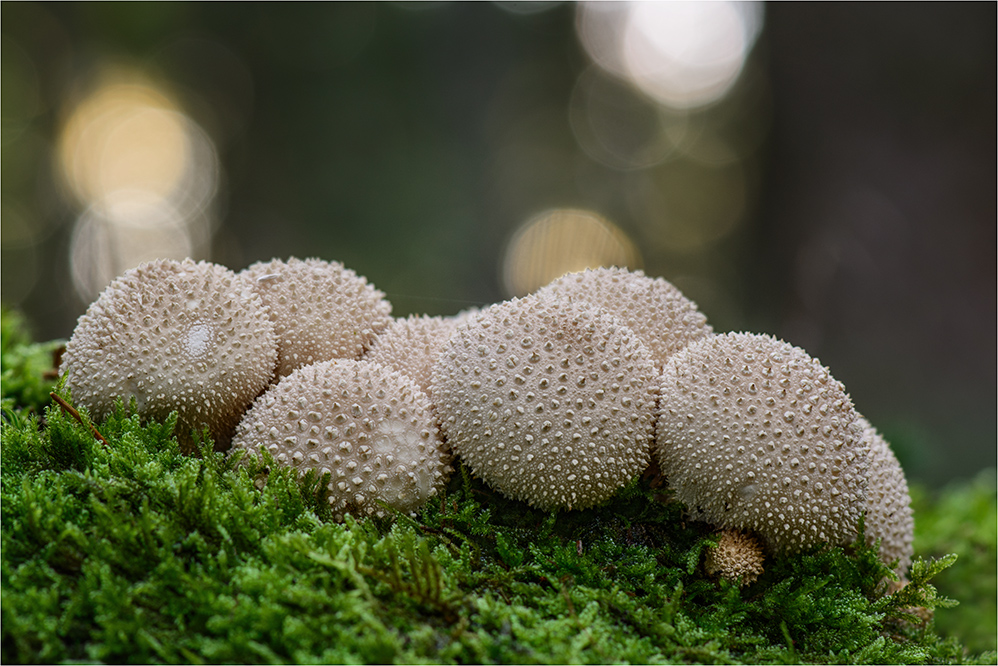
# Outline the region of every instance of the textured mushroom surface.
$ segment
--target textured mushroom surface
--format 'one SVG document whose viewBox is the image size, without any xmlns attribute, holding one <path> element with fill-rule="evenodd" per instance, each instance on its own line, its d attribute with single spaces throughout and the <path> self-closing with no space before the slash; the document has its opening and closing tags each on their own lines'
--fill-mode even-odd
<svg viewBox="0 0 998 666">
<path fill-rule="evenodd" d="M 253 264 L 240 274 L 252 280 L 253 287 L 268 307 L 278 341 L 277 375 L 281 377 L 306 364 L 340 358 L 359 359 L 377 334 L 391 323 L 391 306 L 382 293 L 369 284 L 366 279 L 339 263 L 320 260 L 291 258 L 287 261 L 275 260 Z"/>
<path fill-rule="evenodd" d="M 67 374 L 67 385 L 75 402 L 88 408 L 99 419 L 111 412 L 116 397 L 135 401 L 141 416 L 162 419 L 175 409 L 179 414 L 178 437 L 185 446 L 191 445 L 190 430 L 208 427 L 220 449 L 225 447 L 245 409 L 272 379 L 277 354 L 275 336 L 265 308 L 246 282 L 225 267 L 205 262 L 159 260 L 131 269 L 112 282 L 80 318 L 63 356 L 60 371 Z"/>
<path fill-rule="evenodd" d="M 711 574 L 716 574 L 732 583 L 740 582 L 740 586 L 745 586 L 755 581 L 763 571 L 764 555 L 761 544 L 753 537 L 738 530 L 723 530 L 716 547 L 708 549 L 705 562 L 705 570 Z"/>
<path fill-rule="evenodd" d="M 413 315 L 406 318 L 396 319 L 374 341 L 371 350 L 365 355 L 365 359 L 384 365 L 410 377 L 427 396 L 432 396 L 430 385 L 433 366 L 448 340 L 459 324 L 459 319 L 425 315 L 419 316 Z"/>
<path fill-rule="evenodd" d="M 860 515 L 865 507 L 869 447 L 863 440 L 858 416 L 843 386 L 816 360 L 797 347 L 765 335 L 730 333 L 698 341 L 671 357 L 664 367 L 655 452 L 661 468 L 678 499 L 694 514 L 719 527 L 753 530 L 774 551 L 795 551 L 824 542 L 843 545 L 855 537 Z"/>
<path fill-rule="evenodd" d="M 661 278 L 650 278 L 640 271 L 631 271 L 620 268 L 598 268 L 565 275 L 537 291 L 538 296 L 561 298 L 601 308 L 633 330 L 649 349 L 658 368 L 663 366 L 667 358 L 693 341 L 710 336 L 713 330 L 695 304 L 687 298 L 672 284 Z"/>
<path fill-rule="evenodd" d="M 240 423 L 233 441 L 233 450 L 243 449 L 254 453 L 265 447 L 278 462 L 295 467 L 303 473 L 311 469 L 330 475 L 328 499 L 338 519 L 345 513 L 371 514 L 381 512 L 377 499 L 400 511 L 413 512 L 443 487 L 450 464 L 429 410 L 427 398 L 408 377 L 370 361 L 334 360 L 304 366 L 278 382 L 257 399 Z"/>
<path fill-rule="evenodd" d="M 871 545 L 881 538 L 880 557 L 886 564 L 899 559 L 897 570 L 901 576 L 908 570 L 913 552 L 914 521 L 908 487 L 903 470 L 888 443 L 866 419 L 861 418 L 860 423 L 863 429 L 863 437 L 870 449 L 870 463 L 868 475 L 865 527 L 866 542 Z"/>
<path fill-rule="evenodd" d="M 605 313 L 559 301 L 530 296 L 490 306 L 464 324 L 451 336 L 433 371 L 433 396 L 446 440 L 475 473 L 500 492 L 543 509 L 586 508 L 606 500 L 647 466 L 653 433 L 657 373 L 646 348 L 627 327 Z"/>
</svg>

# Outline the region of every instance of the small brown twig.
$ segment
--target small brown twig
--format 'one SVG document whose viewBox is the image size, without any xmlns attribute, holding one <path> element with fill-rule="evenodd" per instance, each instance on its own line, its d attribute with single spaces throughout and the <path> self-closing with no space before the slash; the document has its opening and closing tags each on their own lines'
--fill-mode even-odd
<svg viewBox="0 0 998 666">
<path fill-rule="evenodd" d="M 92 423 L 85 422 L 79 412 L 54 392 L 50 392 L 50 397 L 67 413 L 77 420 L 81 425 L 88 426 L 96 438 L 102 442 L 105 447 L 109 447 L 107 440 L 103 437 Z"/>
</svg>

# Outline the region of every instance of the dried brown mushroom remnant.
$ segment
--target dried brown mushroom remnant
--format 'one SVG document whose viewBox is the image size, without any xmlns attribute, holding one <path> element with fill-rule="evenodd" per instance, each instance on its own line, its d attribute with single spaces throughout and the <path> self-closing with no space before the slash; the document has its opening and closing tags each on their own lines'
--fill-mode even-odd
<svg viewBox="0 0 998 666">
<path fill-rule="evenodd" d="M 676 496 L 693 514 L 719 527 L 752 530 L 772 551 L 796 551 L 825 542 L 840 545 L 854 540 L 860 515 L 865 508 L 869 448 L 858 425 L 859 418 L 843 386 L 818 361 L 799 348 L 765 335 L 730 333 L 697 341 L 670 358 L 663 371 L 655 456 Z"/>
<path fill-rule="evenodd" d="M 631 271 L 621 268 L 596 268 L 562 276 L 536 292 L 540 296 L 562 298 L 589 304 L 603 309 L 633 330 L 649 349 L 657 366 L 660 370 L 667 358 L 693 341 L 710 336 L 713 330 L 695 304 L 687 298 L 672 284 L 661 278 L 650 278 L 640 271 Z"/>
<path fill-rule="evenodd" d="M 243 412 L 272 379 L 276 360 L 276 339 L 264 305 L 244 280 L 223 266 L 189 260 L 160 260 L 142 264 L 114 280 L 80 318 L 62 358 L 60 373 L 66 373 L 73 399 L 100 419 L 110 413 L 116 398 L 135 401 L 140 416 L 162 420 L 176 409 L 179 418 L 177 435 L 184 449 L 192 448 L 191 431 L 208 427 L 219 449 L 225 449 Z"/>
<path fill-rule="evenodd" d="M 880 557 L 886 564 L 898 559 L 897 573 L 904 575 L 909 567 L 913 553 L 914 522 L 909 491 L 903 470 L 887 442 L 864 417 L 859 422 L 863 430 L 863 436 L 870 449 L 870 464 L 868 474 L 865 526 L 866 542 L 871 545 L 880 539 Z"/>
<path fill-rule="evenodd" d="M 374 341 L 371 350 L 365 355 L 365 359 L 382 364 L 410 377 L 422 391 L 431 397 L 430 384 L 433 366 L 448 340 L 459 324 L 457 319 L 423 315 L 419 316 L 414 315 L 401 319 L 396 319 Z"/>
<path fill-rule="evenodd" d="M 340 358 L 359 359 L 377 334 L 391 323 L 391 306 L 382 293 L 369 284 L 366 279 L 339 263 L 313 259 L 300 260 L 292 258 L 287 261 L 275 260 L 253 264 L 240 274 L 252 280 L 254 288 L 269 308 L 278 341 L 277 376 L 281 377 L 306 364 Z"/>
<path fill-rule="evenodd" d="M 648 466 L 655 410 L 657 373 L 646 348 L 630 330 L 605 313 L 559 301 L 530 296 L 490 306 L 455 331 L 434 369 L 432 387 L 438 415 L 447 443 L 489 485 L 506 495 L 546 510 L 586 508 L 604 501 Z"/>
<path fill-rule="evenodd" d="M 304 366 L 279 381 L 256 400 L 239 425 L 232 447 L 255 453 L 265 447 L 278 462 L 292 466 L 304 473 L 311 469 L 330 475 L 328 499 L 338 520 L 346 513 L 380 514 L 379 500 L 398 511 L 413 512 L 442 488 L 449 470 L 449 459 L 429 411 L 429 401 L 408 377 L 370 361 L 334 360 Z"/>
<path fill-rule="evenodd" d="M 764 554 L 761 544 L 752 536 L 738 530 L 729 529 L 721 532 L 717 546 L 709 549 L 706 556 L 705 567 L 707 573 L 718 575 L 728 581 L 743 586 L 751 584 L 763 573 Z"/>
</svg>

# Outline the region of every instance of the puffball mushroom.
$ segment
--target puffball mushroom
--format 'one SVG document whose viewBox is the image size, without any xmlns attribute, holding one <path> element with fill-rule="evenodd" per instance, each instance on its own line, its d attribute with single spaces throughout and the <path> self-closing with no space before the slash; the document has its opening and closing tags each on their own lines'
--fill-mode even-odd
<svg viewBox="0 0 998 666">
<path fill-rule="evenodd" d="M 721 532 L 717 546 L 707 551 L 705 566 L 707 573 L 716 574 L 732 583 L 739 582 L 739 586 L 746 586 L 755 581 L 763 571 L 764 554 L 760 543 L 752 536 L 738 530 L 725 530 Z"/>
<path fill-rule="evenodd" d="M 641 271 L 605 267 L 567 274 L 550 283 L 536 292 L 539 296 L 560 298 L 601 308 L 632 329 L 648 348 L 657 367 L 661 369 L 667 358 L 693 341 L 710 336 L 713 330 L 695 304 L 683 295 L 675 286 L 661 278 L 650 278 Z"/>
<path fill-rule="evenodd" d="M 799 348 L 765 335 L 730 333 L 699 340 L 669 358 L 663 372 L 655 452 L 662 471 L 679 500 L 695 515 L 719 527 L 752 530 L 773 551 L 797 551 L 825 542 L 835 545 L 851 542 L 865 506 L 869 450 L 858 423 L 860 419 L 842 385 L 820 363 Z"/>
<path fill-rule="evenodd" d="M 913 553 L 914 520 L 908 488 L 903 470 L 887 442 L 864 417 L 859 422 L 863 432 L 863 438 L 870 450 L 865 525 L 866 542 L 871 545 L 880 539 L 880 557 L 886 564 L 899 559 L 897 571 L 902 576 L 909 567 Z"/>
<path fill-rule="evenodd" d="M 429 409 L 428 399 L 409 378 L 374 362 L 339 359 L 302 366 L 278 382 L 257 399 L 239 424 L 232 448 L 254 453 L 265 447 L 278 462 L 294 467 L 303 473 L 311 469 L 330 475 L 328 499 L 338 520 L 346 513 L 379 514 L 377 499 L 402 512 L 413 512 L 442 488 L 449 470 L 449 454 L 445 451 Z"/>
<path fill-rule="evenodd" d="M 607 499 L 647 467 L 654 423 L 657 373 L 647 349 L 632 331 L 604 312 L 559 301 L 532 296 L 491 305 L 457 328 L 433 369 L 432 390 L 445 440 L 479 477 L 503 494 L 545 510 L 587 508 Z"/>
<path fill-rule="evenodd" d="M 265 307 L 246 282 L 225 267 L 206 262 L 161 260 L 145 263 L 116 278 L 80 318 L 62 358 L 60 373 L 67 373 L 66 385 L 77 403 L 88 408 L 97 419 L 110 414 L 116 398 L 135 401 L 139 415 L 162 420 L 174 410 L 178 412 L 178 437 L 185 448 L 192 446 L 191 429 L 209 428 L 218 449 L 224 449 L 245 409 L 272 379 L 277 355 L 276 338 Z"/>
<path fill-rule="evenodd" d="M 278 259 L 253 264 L 240 273 L 252 281 L 254 288 L 268 307 L 278 341 L 277 376 L 281 377 L 306 364 L 340 358 L 359 359 L 377 334 L 391 323 L 391 305 L 381 293 L 360 276 L 340 263 L 320 260 L 291 258 L 286 262 Z"/>
<path fill-rule="evenodd" d="M 431 397 L 430 385 L 433 366 L 447 341 L 459 324 L 459 319 L 425 315 L 419 316 L 413 315 L 403 319 L 396 319 L 374 340 L 371 350 L 365 355 L 365 359 L 382 364 L 410 377 L 422 391 Z"/>
</svg>

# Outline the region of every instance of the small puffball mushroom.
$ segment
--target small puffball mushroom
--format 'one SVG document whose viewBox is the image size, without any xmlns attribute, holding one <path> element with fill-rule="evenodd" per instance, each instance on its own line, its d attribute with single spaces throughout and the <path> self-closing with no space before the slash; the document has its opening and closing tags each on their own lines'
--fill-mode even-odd
<svg viewBox="0 0 998 666">
<path fill-rule="evenodd" d="M 772 551 L 797 551 L 825 542 L 835 545 L 851 542 L 856 535 L 860 514 L 865 509 L 869 446 L 863 441 L 858 416 L 843 386 L 820 363 L 799 348 L 765 335 L 730 333 L 699 340 L 668 359 L 663 374 L 655 452 L 662 471 L 676 495 L 692 513 L 719 527 L 752 530 Z"/>
<path fill-rule="evenodd" d="M 531 296 L 489 306 L 457 329 L 434 367 L 432 385 L 437 412 L 446 441 L 480 478 L 503 494 L 545 510 L 587 508 L 608 499 L 648 465 L 655 410 L 657 373 L 647 350 L 632 331 L 604 312 L 559 301 Z"/>
<path fill-rule="evenodd" d="M 732 583 L 740 582 L 740 586 L 746 586 L 755 581 L 763 572 L 764 554 L 761 544 L 752 536 L 738 530 L 725 530 L 721 532 L 717 546 L 708 550 L 705 561 L 705 568 L 708 574 L 718 575 Z"/>
<path fill-rule="evenodd" d="M 395 319 L 374 341 L 371 349 L 363 358 L 386 366 L 410 377 L 422 391 L 432 398 L 430 384 L 433 366 L 447 341 L 458 325 L 459 319 L 425 315 L 419 316 L 414 315 L 401 319 Z"/>
<path fill-rule="evenodd" d="M 330 475 L 328 500 L 338 520 L 346 513 L 379 514 L 377 499 L 402 512 L 413 512 L 442 489 L 449 471 L 449 461 L 430 413 L 428 400 L 409 378 L 374 362 L 339 359 L 308 365 L 294 371 L 263 393 L 246 413 L 233 440 L 233 450 L 245 450 L 254 453 L 265 447 L 278 462 L 292 466 L 304 473 L 311 469 Z"/>
<path fill-rule="evenodd" d="M 268 307 L 278 341 L 277 377 L 281 377 L 306 364 L 339 358 L 359 359 L 377 334 L 391 323 L 391 303 L 364 278 L 339 263 L 313 259 L 300 260 L 292 257 L 287 262 L 280 260 L 255 263 L 240 273 L 252 281 L 254 288 Z"/>
<path fill-rule="evenodd" d="M 605 267 L 567 274 L 550 283 L 536 292 L 538 296 L 563 298 L 600 307 L 632 329 L 648 348 L 657 367 L 661 369 L 667 358 L 693 341 L 710 336 L 713 330 L 695 304 L 683 295 L 675 286 L 663 279 L 648 277 L 641 271 Z"/>
<path fill-rule="evenodd" d="M 909 567 L 913 553 L 914 520 L 908 488 L 903 470 L 887 442 L 864 417 L 859 422 L 863 430 L 863 438 L 870 450 L 870 464 L 868 474 L 865 526 L 866 542 L 871 545 L 880 539 L 880 558 L 886 563 L 899 559 L 897 571 L 902 576 Z"/>
<path fill-rule="evenodd" d="M 87 407 L 97 419 L 110 414 L 116 398 L 135 400 L 140 416 L 162 420 L 174 410 L 178 411 L 178 438 L 184 448 L 191 449 L 191 431 L 208 427 L 220 451 L 225 449 L 243 412 L 272 379 L 277 355 L 275 336 L 265 306 L 246 282 L 224 266 L 189 260 L 161 260 L 145 263 L 113 280 L 79 320 L 64 353 L 59 373 L 67 373 L 67 385 L 77 403 Z"/>
</svg>

